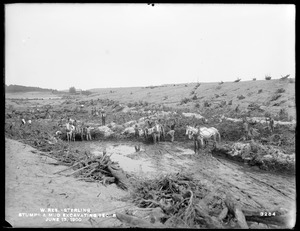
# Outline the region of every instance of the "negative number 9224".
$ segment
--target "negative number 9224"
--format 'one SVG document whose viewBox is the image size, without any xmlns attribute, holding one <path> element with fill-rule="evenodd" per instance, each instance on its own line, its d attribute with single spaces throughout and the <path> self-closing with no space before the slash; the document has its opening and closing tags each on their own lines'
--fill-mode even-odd
<svg viewBox="0 0 300 231">
<path fill-rule="evenodd" d="M 276 215 L 275 212 L 260 212 L 260 216 L 275 216 Z"/>
</svg>

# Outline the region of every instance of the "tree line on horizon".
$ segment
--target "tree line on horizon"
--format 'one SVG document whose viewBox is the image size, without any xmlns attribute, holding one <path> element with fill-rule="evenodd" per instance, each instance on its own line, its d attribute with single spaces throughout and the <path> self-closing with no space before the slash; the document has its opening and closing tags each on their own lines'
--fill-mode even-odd
<svg viewBox="0 0 300 231">
<path fill-rule="evenodd" d="M 9 86 L 5 84 L 5 92 L 23 92 L 40 91 L 44 92 L 48 91 L 57 92 L 59 91 L 55 89 L 51 89 L 36 87 L 27 86 L 17 85 L 9 85 Z"/>
</svg>

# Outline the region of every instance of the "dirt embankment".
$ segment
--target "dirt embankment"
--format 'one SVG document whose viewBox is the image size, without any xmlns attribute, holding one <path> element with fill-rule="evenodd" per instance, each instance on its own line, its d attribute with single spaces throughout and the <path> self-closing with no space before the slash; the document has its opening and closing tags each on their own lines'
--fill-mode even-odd
<svg viewBox="0 0 300 231">
<path fill-rule="evenodd" d="M 46 156 L 41 155 L 39 151 L 29 146 L 13 140 L 7 139 L 5 141 L 6 150 L 5 155 L 6 162 L 5 165 L 5 179 L 6 185 L 5 202 L 5 219 L 14 227 L 112 227 L 117 227 L 122 224 L 116 219 L 112 218 L 97 218 L 93 217 L 82 218 L 80 222 L 76 221 L 72 222 L 69 216 L 68 221 L 46 221 L 52 217 L 48 214 L 55 216 L 56 212 L 45 212 L 45 218 L 40 209 L 69 209 L 73 208 L 84 209 L 89 209 L 92 214 L 100 214 L 104 212 L 108 213 L 113 210 L 118 211 L 117 208 L 133 207 L 125 202 L 119 201 L 122 197 L 127 195 L 127 192 L 119 188 L 114 184 L 110 185 L 106 187 L 102 184 L 79 181 L 76 178 L 53 174 L 58 171 L 66 168 L 65 166 L 53 165 L 57 161 Z M 33 217 L 29 214 L 40 214 Z M 59 211 L 62 217 L 63 212 Z"/>
</svg>

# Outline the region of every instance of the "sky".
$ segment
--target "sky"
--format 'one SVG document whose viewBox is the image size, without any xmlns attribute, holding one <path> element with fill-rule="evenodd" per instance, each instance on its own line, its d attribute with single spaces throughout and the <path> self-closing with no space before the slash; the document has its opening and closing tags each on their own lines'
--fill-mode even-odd
<svg viewBox="0 0 300 231">
<path fill-rule="evenodd" d="M 5 4 L 5 83 L 63 90 L 73 87 L 85 90 L 96 88 L 150 86 L 181 83 L 233 81 L 238 78 L 243 80 L 264 79 L 266 74 L 275 79 L 288 74 L 295 78 L 295 5 L 243 4 L 157 4 L 153 6 L 146 4 L 28 4 Z"/>
</svg>

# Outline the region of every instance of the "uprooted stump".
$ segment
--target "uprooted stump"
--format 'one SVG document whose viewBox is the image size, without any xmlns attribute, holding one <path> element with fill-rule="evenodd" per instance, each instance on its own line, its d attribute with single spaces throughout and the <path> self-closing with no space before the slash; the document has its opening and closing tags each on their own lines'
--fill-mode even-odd
<svg viewBox="0 0 300 231">
<path fill-rule="evenodd" d="M 201 183 L 201 180 L 195 180 L 191 176 L 177 173 L 146 181 L 140 180 L 135 181 L 136 186 L 130 197 L 132 202 L 141 209 L 153 210 L 158 209 L 165 214 L 160 216 L 155 224 L 147 222 L 141 217 L 119 215 L 119 219 L 134 227 L 159 227 L 170 228 L 174 227 L 179 228 L 207 228 L 211 229 L 236 228 L 248 229 L 253 222 L 257 222 L 262 223 L 268 226 L 276 225 L 278 227 L 285 227 L 287 218 L 286 211 L 278 209 L 271 210 L 275 213 L 272 217 L 265 217 L 261 215 L 262 210 L 257 211 L 244 209 L 242 205 L 229 193 L 226 190 L 219 187 L 214 189 L 208 189 L 208 185 Z"/>
</svg>

